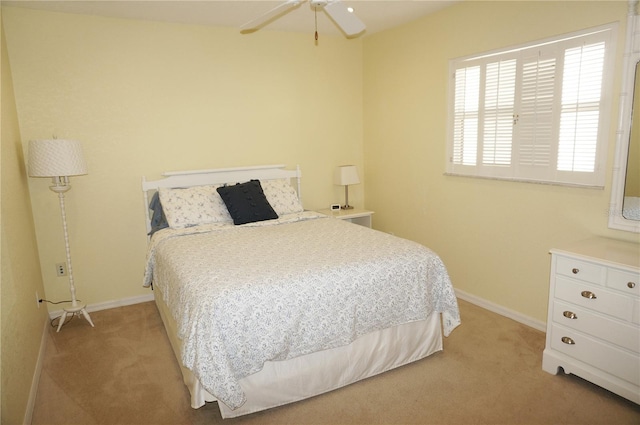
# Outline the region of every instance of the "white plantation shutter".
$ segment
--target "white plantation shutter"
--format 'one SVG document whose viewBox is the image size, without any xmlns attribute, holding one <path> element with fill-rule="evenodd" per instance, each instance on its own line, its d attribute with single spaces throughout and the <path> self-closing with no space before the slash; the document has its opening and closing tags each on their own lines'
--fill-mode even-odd
<svg viewBox="0 0 640 425">
<path fill-rule="evenodd" d="M 595 167 L 597 141 L 601 99 L 601 93 L 605 48 L 605 43 L 603 42 L 565 50 L 561 116 L 557 170 L 568 171 L 594 172 Z"/>
<path fill-rule="evenodd" d="M 450 104 L 450 124 L 447 171 L 452 174 L 602 187 L 604 182 L 604 166 L 607 130 L 610 100 L 610 76 L 612 68 L 616 25 L 611 25 L 554 40 L 543 41 L 529 46 L 452 61 L 450 65 L 454 81 Z"/>
<path fill-rule="evenodd" d="M 484 116 L 484 132 L 482 154 L 482 163 L 486 165 L 511 165 L 511 144 L 513 129 L 516 71 L 516 59 L 511 59 L 487 64 L 486 69 Z"/>
<path fill-rule="evenodd" d="M 523 65 L 521 99 L 518 117 L 519 145 L 518 165 L 522 168 L 548 168 L 552 160 L 554 109 L 554 102 L 556 63 L 555 57 L 547 58 L 537 54 L 531 57 L 525 57 Z"/>
<path fill-rule="evenodd" d="M 480 67 L 476 66 L 457 70 L 455 79 L 456 83 L 454 107 L 454 130 L 453 153 L 456 163 L 471 165 L 475 164 L 477 151 L 478 133 L 478 116 L 480 81 Z"/>
</svg>

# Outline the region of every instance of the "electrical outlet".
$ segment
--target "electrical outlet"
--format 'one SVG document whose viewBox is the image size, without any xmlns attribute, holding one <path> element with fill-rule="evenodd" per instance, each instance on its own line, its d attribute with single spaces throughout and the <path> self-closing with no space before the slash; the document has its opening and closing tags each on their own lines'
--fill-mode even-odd
<svg viewBox="0 0 640 425">
<path fill-rule="evenodd" d="M 36 300 L 38 308 L 39 310 L 40 306 L 40 298 L 38 293 L 36 290 Z"/>
<path fill-rule="evenodd" d="M 67 275 L 66 264 L 64 263 L 57 263 L 56 266 L 56 272 L 57 276 L 65 276 Z"/>
</svg>

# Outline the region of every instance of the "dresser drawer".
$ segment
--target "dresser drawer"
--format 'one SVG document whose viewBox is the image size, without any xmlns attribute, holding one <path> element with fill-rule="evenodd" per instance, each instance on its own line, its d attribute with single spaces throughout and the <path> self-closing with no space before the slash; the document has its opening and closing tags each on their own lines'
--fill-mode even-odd
<svg viewBox="0 0 640 425">
<path fill-rule="evenodd" d="M 640 327 L 638 326 L 605 317 L 598 313 L 556 300 L 553 304 L 553 321 L 558 324 L 567 327 L 612 343 L 629 350 L 640 353 Z"/>
<path fill-rule="evenodd" d="M 612 346 L 594 339 L 576 331 L 561 326 L 554 323 L 551 328 L 551 348 L 604 371 L 626 381 L 630 382 L 635 385 L 640 385 L 640 357 L 636 354 Z"/>
<path fill-rule="evenodd" d="M 640 326 L 640 297 L 639 299 L 635 299 L 633 303 L 633 312 L 631 321 L 636 324 Z"/>
<path fill-rule="evenodd" d="M 618 318 L 627 321 L 632 321 L 634 305 L 634 299 L 630 297 L 610 291 L 602 287 L 596 287 L 562 277 L 556 276 L 555 297 L 573 304 Z M 591 294 L 594 298 L 589 298 L 589 294 Z"/>
<path fill-rule="evenodd" d="M 588 262 L 562 256 L 558 256 L 556 262 L 556 273 L 596 284 L 604 284 L 606 276 L 606 267 Z"/>
<path fill-rule="evenodd" d="M 606 283 L 608 287 L 618 290 L 630 295 L 640 296 L 640 274 L 616 269 L 609 269 Z"/>
</svg>

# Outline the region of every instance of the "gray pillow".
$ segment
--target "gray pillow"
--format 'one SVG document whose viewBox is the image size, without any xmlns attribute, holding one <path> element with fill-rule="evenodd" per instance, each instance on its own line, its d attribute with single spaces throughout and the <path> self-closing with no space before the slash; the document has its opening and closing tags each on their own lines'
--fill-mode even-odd
<svg viewBox="0 0 640 425">
<path fill-rule="evenodd" d="M 147 235 L 153 235 L 156 231 L 160 230 L 169 226 L 165 215 L 159 198 L 159 193 L 155 192 L 149 205 L 149 209 L 153 211 L 151 219 L 151 230 Z"/>
</svg>

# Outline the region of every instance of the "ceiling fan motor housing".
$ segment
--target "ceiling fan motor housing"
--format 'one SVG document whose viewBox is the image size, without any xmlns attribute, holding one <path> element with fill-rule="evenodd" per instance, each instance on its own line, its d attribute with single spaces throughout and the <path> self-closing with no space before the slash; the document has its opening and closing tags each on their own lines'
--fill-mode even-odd
<svg viewBox="0 0 640 425">
<path fill-rule="evenodd" d="M 310 7 L 314 10 L 322 10 L 329 2 L 329 0 L 310 0 Z"/>
</svg>

